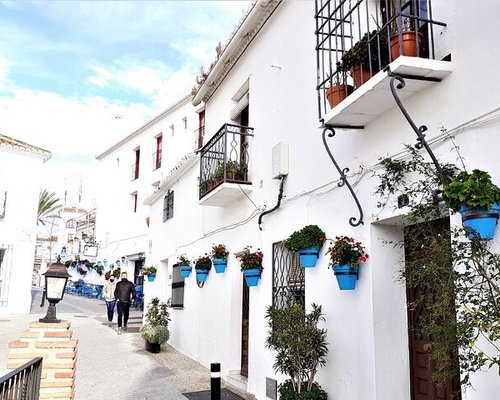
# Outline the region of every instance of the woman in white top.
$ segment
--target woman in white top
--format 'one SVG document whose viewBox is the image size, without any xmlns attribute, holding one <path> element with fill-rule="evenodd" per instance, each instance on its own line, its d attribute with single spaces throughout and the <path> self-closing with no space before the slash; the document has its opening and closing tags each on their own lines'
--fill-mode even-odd
<svg viewBox="0 0 500 400">
<path fill-rule="evenodd" d="M 108 281 L 105 284 L 103 288 L 103 293 L 107 308 L 108 326 L 112 326 L 113 315 L 116 302 L 114 293 L 116 286 L 115 277 L 111 274 Z"/>
</svg>

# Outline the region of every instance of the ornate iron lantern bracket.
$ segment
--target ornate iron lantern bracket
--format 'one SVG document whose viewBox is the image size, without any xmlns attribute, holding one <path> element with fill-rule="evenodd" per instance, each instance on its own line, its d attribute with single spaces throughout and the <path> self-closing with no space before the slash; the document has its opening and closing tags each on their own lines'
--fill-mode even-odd
<svg viewBox="0 0 500 400">
<path fill-rule="evenodd" d="M 329 130 L 328 137 L 333 137 L 335 134 L 335 130 L 330 126 L 326 126 L 323 130 L 322 136 L 324 145 L 327 152 L 332 162 L 336 168 L 340 175 L 340 182 L 338 183 L 338 187 L 347 186 L 350 192 L 354 199 L 359 211 L 359 218 L 353 217 L 349 218 L 349 224 L 354 227 L 356 227 L 364 223 L 363 220 L 363 211 L 361 207 L 360 203 L 352 187 L 347 179 L 346 173 L 350 171 L 348 167 L 341 169 L 333 156 L 328 144 L 326 140 L 327 132 Z"/>
<path fill-rule="evenodd" d="M 428 129 L 424 124 L 418 127 L 416 125 L 405 108 L 397 93 L 397 89 L 401 90 L 405 87 L 406 83 L 403 76 L 394 73 L 387 69 L 388 76 L 391 77 L 389 84 L 391 92 L 399 108 L 407 121 L 417 136 L 417 143 L 415 144 L 415 148 L 419 149 L 425 148 L 436 168 L 440 180 L 444 182 L 444 172 L 432 150 L 426 140 L 424 132 Z M 395 81 L 399 81 L 397 85 L 395 85 Z M 410 76 L 406 78 L 412 79 Z"/>
</svg>

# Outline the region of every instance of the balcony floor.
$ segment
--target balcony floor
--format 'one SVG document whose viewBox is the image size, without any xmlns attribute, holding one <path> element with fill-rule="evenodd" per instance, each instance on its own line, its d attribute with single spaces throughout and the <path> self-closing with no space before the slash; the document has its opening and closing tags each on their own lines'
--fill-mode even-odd
<svg viewBox="0 0 500 400">
<path fill-rule="evenodd" d="M 241 198 L 252 191 L 252 183 L 236 183 L 224 182 L 200 199 L 199 202 L 200 205 L 208 206 L 212 206 L 223 207 L 232 202 Z"/>
<path fill-rule="evenodd" d="M 324 117 L 324 124 L 336 127 L 357 127 L 362 128 L 391 109 L 397 106 L 391 93 L 389 85 L 390 78 L 386 71 L 380 71 L 352 94 L 327 113 Z M 389 65 L 392 72 L 396 74 L 429 78 L 443 79 L 453 71 L 455 65 L 451 62 L 413 57 L 400 56 Z M 405 79 L 406 85 L 404 89 L 398 90 L 398 94 L 402 101 L 412 96 L 428 87 L 439 82 L 410 79 Z"/>
</svg>

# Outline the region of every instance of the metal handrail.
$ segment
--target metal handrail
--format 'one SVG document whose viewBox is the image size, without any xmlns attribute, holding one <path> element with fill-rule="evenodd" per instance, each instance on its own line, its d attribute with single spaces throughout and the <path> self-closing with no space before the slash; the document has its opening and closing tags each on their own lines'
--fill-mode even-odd
<svg viewBox="0 0 500 400">
<path fill-rule="evenodd" d="M 0 378 L 0 400 L 38 400 L 39 398 L 40 385 L 43 357 L 36 357 L 27 363 L 12 371 Z"/>
</svg>

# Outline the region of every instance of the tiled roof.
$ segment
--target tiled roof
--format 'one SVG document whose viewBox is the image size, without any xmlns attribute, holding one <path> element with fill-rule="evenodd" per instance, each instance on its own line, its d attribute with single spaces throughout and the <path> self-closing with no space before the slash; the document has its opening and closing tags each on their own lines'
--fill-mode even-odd
<svg viewBox="0 0 500 400">
<path fill-rule="evenodd" d="M 4 148 L 20 152 L 25 152 L 34 155 L 42 157 L 45 161 L 51 158 L 52 154 L 50 151 L 41 148 L 16 139 L 10 137 L 2 134 L 0 134 L 0 149 Z"/>
</svg>

